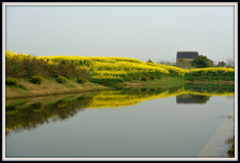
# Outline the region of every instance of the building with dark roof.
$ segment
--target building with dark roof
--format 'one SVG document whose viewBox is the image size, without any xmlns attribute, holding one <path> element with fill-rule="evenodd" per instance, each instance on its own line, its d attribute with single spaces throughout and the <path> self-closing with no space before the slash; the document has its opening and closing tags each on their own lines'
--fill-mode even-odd
<svg viewBox="0 0 240 163">
<path fill-rule="evenodd" d="M 181 59 L 185 59 L 193 61 L 191 60 L 195 59 L 198 55 L 198 52 L 196 51 L 178 51 L 177 53 L 176 60 Z"/>
</svg>

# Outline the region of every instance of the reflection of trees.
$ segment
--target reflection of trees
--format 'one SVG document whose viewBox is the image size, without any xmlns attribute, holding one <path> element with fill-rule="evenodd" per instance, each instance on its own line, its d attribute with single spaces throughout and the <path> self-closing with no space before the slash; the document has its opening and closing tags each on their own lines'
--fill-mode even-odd
<svg viewBox="0 0 240 163">
<path fill-rule="evenodd" d="M 91 97 L 79 97 L 78 99 L 71 101 L 65 101 L 63 100 L 55 102 L 55 104 L 44 105 L 40 102 L 32 104 L 20 109 L 17 109 L 17 106 L 10 107 L 6 107 L 6 134 L 8 134 L 8 130 L 13 130 L 17 132 L 24 130 L 30 130 L 36 128 L 37 126 L 42 124 L 46 122 L 47 124 L 49 121 L 49 119 L 53 118 L 53 121 L 62 120 L 67 119 L 73 116 L 80 111 L 84 110 L 89 104 L 91 101 Z"/>
<path fill-rule="evenodd" d="M 12 106 L 10 107 L 6 107 L 6 115 L 12 115 L 18 112 L 17 106 Z"/>
<path fill-rule="evenodd" d="M 198 95 L 192 95 L 192 97 L 196 103 L 203 104 L 205 104 L 210 98 L 210 96 Z"/>
<path fill-rule="evenodd" d="M 32 110 L 36 112 L 40 112 L 45 108 L 44 104 L 43 104 L 39 102 L 37 103 L 32 104 L 32 108 L 34 108 Z"/>
<path fill-rule="evenodd" d="M 68 102 L 64 100 L 59 100 L 61 101 L 58 101 L 56 105 L 58 106 L 56 107 L 63 107 L 67 106 Z"/>
<path fill-rule="evenodd" d="M 213 93 L 211 92 L 218 93 L 223 93 L 230 92 L 228 93 L 234 92 L 234 84 L 223 84 L 215 83 L 199 84 L 189 84 L 189 83 L 184 85 L 184 88 L 188 90 L 194 90 L 198 92 L 206 92 Z"/>
<path fill-rule="evenodd" d="M 69 100 L 61 98 L 58 98 L 58 101 L 52 102 L 51 100 L 51 104 L 44 104 L 38 100 L 32 105 L 26 102 L 18 104 L 11 104 L 6 107 L 6 131 L 10 130 L 19 131 L 26 129 L 32 129 L 43 123 L 48 123 L 49 119 L 51 119 L 54 121 L 67 119 L 73 116 L 77 113 L 85 108 L 102 108 L 111 107 L 111 108 L 135 105 L 142 101 L 163 98 L 175 96 L 183 98 L 191 98 L 192 101 L 201 104 L 205 103 L 209 100 L 211 95 L 218 95 L 220 91 L 223 95 L 227 95 L 234 91 L 233 86 L 223 86 L 219 89 L 209 89 L 210 87 L 206 85 L 202 87 L 199 85 L 187 85 L 187 87 L 192 89 L 187 90 L 187 89 L 182 87 L 182 84 L 180 90 L 178 85 L 170 88 L 155 87 L 153 86 L 142 87 L 120 88 L 115 90 L 111 90 L 97 93 L 97 95 L 89 97 L 86 96 L 74 97 L 74 100 Z M 201 91 L 195 91 L 200 89 L 201 87 Z M 225 90 L 228 92 L 225 94 Z"/>
</svg>

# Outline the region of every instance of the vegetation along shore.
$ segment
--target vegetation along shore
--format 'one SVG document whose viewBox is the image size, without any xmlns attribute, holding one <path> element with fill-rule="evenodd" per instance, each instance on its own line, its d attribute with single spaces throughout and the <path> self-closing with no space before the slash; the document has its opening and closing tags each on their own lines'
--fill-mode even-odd
<svg viewBox="0 0 240 163">
<path fill-rule="evenodd" d="M 185 69 L 173 66 L 148 62 L 143 62 L 137 59 L 118 57 L 92 57 L 70 56 L 56 56 L 40 57 L 28 54 L 20 54 L 10 51 L 6 51 L 5 59 L 6 73 L 6 98 L 19 98 L 26 97 L 58 94 L 78 92 L 101 90 L 112 89 L 112 86 L 123 86 L 158 85 L 164 87 L 183 83 L 194 82 L 206 82 L 234 84 L 234 68 L 218 67 L 199 68 L 189 69 Z"/>
</svg>

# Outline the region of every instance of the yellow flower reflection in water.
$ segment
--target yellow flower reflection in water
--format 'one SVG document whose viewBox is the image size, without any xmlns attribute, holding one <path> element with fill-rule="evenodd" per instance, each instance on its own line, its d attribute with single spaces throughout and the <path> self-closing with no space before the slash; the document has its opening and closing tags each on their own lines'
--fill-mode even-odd
<svg viewBox="0 0 240 163">
<path fill-rule="evenodd" d="M 119 91 L 109 91 L 103 92 L 93 97 L 92 102 L 88 107 L 89 109 L 98 108 L 116 108 L 126 106 L 135 105 L 143 101 L 151 100 L 155 99 L 164 98 L 181 95 L 188 94 L 206 96 L 230 96 L 234 95 L 234 92 L 228 93 L 230 92 L 217 93 L 219 92 L 212 92 L 210 93 L 206 91 L 204 92 L 199 92 L 190 90 L 186 90 L 183 88 L 171 93 L 169 90 L 159 93 L 151 93 L 153 94 L 147 93 L 141 93 L 141 92 L 134 94 L 124 94 L 123 92 Z"/>
</svg>

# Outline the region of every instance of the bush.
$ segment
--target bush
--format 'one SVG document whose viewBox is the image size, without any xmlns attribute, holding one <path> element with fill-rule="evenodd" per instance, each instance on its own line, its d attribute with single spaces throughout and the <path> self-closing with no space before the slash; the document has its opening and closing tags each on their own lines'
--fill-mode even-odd
<svg viewBox="0 0 240 163">
<path fill-rule="evenodd" d="M 39 85 L 43 83 L 44 82 L 44 78 L 40 76 L 34 76 L 30 79 L 30 83 L 31 82 L 35 84 L 39 84 Z"/>
<path fill-rule="evenodd" d="M 148 79 L 148 77 L 147 76 L 143 76 L 142 79 L 143 81 L 147 81 Z"/>
<path fill-rule="evenodd" d="M 77 81 L 79 84 L 83 84 L 88 81 L 87 80 L 87 79 L 80 77 L 78 79 L 77 77 Z"/>
<path fill-rule="evenodd" d="M 72 60 L 66 59 L 63 57 L 52 59 L 47 58 L 49 57 L 38 57 L 34 55 L 26 54 L 18 54 L 11 51 L 6 51 L 5 56 L 5 60 L 6 76 L 10 76 L 16 78 L 26 78 L 30 79 L 33 76 L 39 75 L 45 78 L 53 77 L 54 78 L 60 76 L 64 76 L 68 78 L 75 78 L 82 77 L 90 81 L 91 77 L 91 76 L 89 71 L 83 67 L 79 65 L 77 60 Z"/>
<path fill-rule="evenodd" d="M 6 79 L 6 85 L 17 85 L 18 81 L 19 82 L 16 78 L 9 77 L 7 78 Z"/>
<path fill-rule="evenodd" d="M 60 76 L 58 77 L 57 78 L 57 82 L 59 83 L 63 83 L 63 84 L 67 82 L 68 79 L 66 77 Z"/>
<path fill-rule="evenodd" d="M 206 68 L 211 66 L 211 62 L 210 61 L 206 56 L 200 55 L 196 57 L 192 62 L 192 66 L 195 66 L 197 68 Z"/>
<path fill-rule="evenodd" d="M 151 75 L 150 78 L 152 80 L 156 79 L 155 78 L 155 76 Z"/>
</svg>

